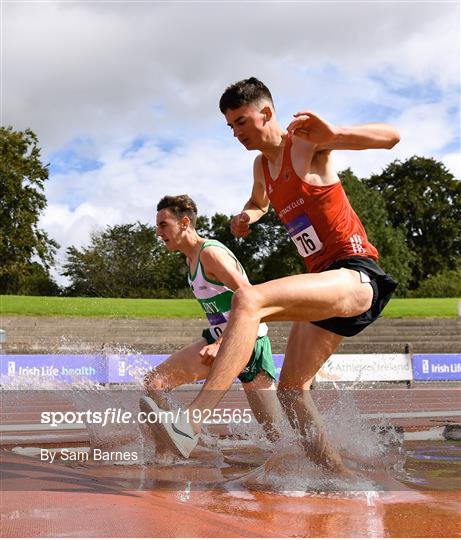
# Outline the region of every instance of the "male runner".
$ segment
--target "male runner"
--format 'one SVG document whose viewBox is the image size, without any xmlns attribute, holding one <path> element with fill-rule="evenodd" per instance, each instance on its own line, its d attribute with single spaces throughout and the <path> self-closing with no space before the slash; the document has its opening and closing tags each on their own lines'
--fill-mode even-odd
<svg viewBox="0 0 461 540">
<path fill-rule="evenodd" d="M 253 77 L 238 82 L 227 88 L 220 100 L 220 108 L 233 134 L 247 150 L 260 150 L 254 162 L 254 181 L 251 196 L 241 212 L 232 219 L 231 230 L 235 236 L 249 235 L 249 226 L 261 218 L 271 203 L 306 264 L 308 274 L 291 276 L 254 286 L 245 283 L 234 294 L 231 317 L 209 376 L 200 393 L 189 407 L 189 411 L 201 411 L 215 407 L 245 363 L 254 343 L 260 321 L 279 320 L 295 321 L 291 331 L 278 387 L 278 394 L 292 425 L 300 431 L 307 455 L 316 463 L 334 472 L 349 473 L 338 453 L 326 440 L 321 420 L 309 392 L 311 382 L 317 372 L 346 336 L 355 335 L 376 319 L 388 301 L 397 284 L 377 266 L 378 251 L 369 242 L 362 224 L 350 205 L 332 163 L 331 150 L 359 150 L 375 148 L 391 148 L 400 140 L 397 131 L 387 124 L 377 123 L 350 127 L 334 126 L 310 111 L 296 113 L 286 131 L 278 123 L 271 94 L 262 82 Z M 192 449 L 200 429 L 200 422 L 188 422 L 182 416 L 177 423 L 190 438 L 177 434 L 172 424 L 161 424 L 160 433 L 184 453 Z"/>
<path fill-rule="evenodd" d="M 140 404 L 142 409 L 148 412 L 152 410 L 153 398 L 164 407 L 169 407 L 163 394 L 181 385 L 198 381 L 207 377 L 222 340 L 222 335 L 229 317 L 233 291 L 248 284 L 248 279 L 243 268 L 232 252 L 217 240 L 208 240 L 199 236 L 196 230 L 197 208 L 195 203 L 188 195 L 164 196 L 157 205 L 157 234 L 164 242 L 168 250 L 182 252 L 187 258 L 189 285 L 204 310 L 209 322 L 209 328 L 205 329 L 200 340 L 176 352 L 161 364 L 147 374 L 145 378 L 145 387 L 150 397 L 142 397 Z M 238 375 L 254 415 L 264 427 L 269 438 L 273 440 L 278 437 L 276 425 L 283 412 L 276 396 L 274 380 L 276 376 L 266 324 L 258 324 L 256 341 Z"/>
</svg>

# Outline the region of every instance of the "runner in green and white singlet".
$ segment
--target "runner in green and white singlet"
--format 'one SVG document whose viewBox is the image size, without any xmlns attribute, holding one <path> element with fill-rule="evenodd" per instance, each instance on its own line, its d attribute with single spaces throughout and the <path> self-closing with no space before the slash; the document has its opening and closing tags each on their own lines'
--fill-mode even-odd
<svg viewBox="0 0 461 540">
<path fill-rule="evenodd" d="M 178 251 L 186 255 L 189 272 L 188 279 L 194 294 L 200 303 L 208 319 L 209 327 L 204 330 L 200 340 L 172 354 L 168 359 L 148 373 L 145 378 L 145 387 L 149 397 L 142 398 L 142 409 L 157 405 L 164 409 L 170 408 L 164 394 L 181 385 L 206 379 L 222 341 L 222 334 L 229 319 L 234 291 L 242 287 L 251 286 L 243 268 L 232 252 L 218 241 L 201 238 L 195 229 L 197 213 L 196 204 L 186 195 L 164 197 L 157 206 L 157 234 L 164 242 L 168 251 Z M 238 376 L 241 381 L 254 416 L 264 427 L 268 437 L 273 441 L 279 437 L 278 427 L 283 414 L 274 383 L 276 375 L 266 323 L 259 324 L 255 346 L 246 366 Z"/>
</svg>

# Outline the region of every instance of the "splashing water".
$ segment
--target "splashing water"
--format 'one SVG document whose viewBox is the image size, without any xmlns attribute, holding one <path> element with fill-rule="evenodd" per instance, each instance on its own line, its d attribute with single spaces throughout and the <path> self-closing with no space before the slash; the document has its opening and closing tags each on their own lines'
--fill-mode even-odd
<svg viewBox="0 0 461 540">
<path fill-rule="evenodd" d="M 346 460 L 350 460 L 360 469 L 401 471 L 406 458 L 403 446 L 403 433 L 399 432 L 389 421 L 384 414 L 377 424 L 372 425 L 362 417 L 355 401 L 351 391 L 337 389 L 338 397 L 333 406 L 323 414 L 327 437 L 334 447 L 338 448 L 340 453 Z"/>
<path fill-rule="evenodd" d="M 185 502 L 189 500 L 191 495 L 191 482 L 187 480 L 186 485 L 184 491 L 180 491 L 177 493 L 177 497 L 181 502 Z"/>
<path fill-rule="evenodd" d="M 375 501 L 378 497 L 378 492 L 376 491 L 364 491 L 364 494 L 366 498 L 367 504 L 367 506 L 371 507 L 375 506 Z"/>
<path fill-rule="evenodd" d="M 224 441 L 212 436 L 205 428 L 200 442 L 213 451 L 245 447 L 263 459 L 273 452 L 264 470 L 253 471 L 255 480 L 262 484 L 272 485 L 277 491 L 287 493 L 327 492 L 351 489 L 350 483 L 330 475 L 309 461 L 299 444 L 299 436 L 286 421 L 281 427 L 283 440 L 275 445 L 269 441 L 262 426 L 254 420 L 248 424 L 242 422 L 230 424 L 230 436 Z M 334 447 L 360 471 L 387 470 L 401 470 L 405 456 L 403 450 L 402 437 L 385 417 L 377 426 L 370 426 L 361 416 L 351 393 L 336 387 L 337 397 L 332 407 L 323 413 L 326 435 Z M 62 398 L 71 401 L 76 411 L 96 410 L 101 411 L 112 408 L 131 413 L 133 419 L 139 411 L 139 399 L 143 392 L 143 377 L 149 366 L 143 355 L 128 347 L 106 347 L 103 354 L 129 356 L 129 369 L 135 383 L 106 387 L 77 376 L 73 377 L 71 383 L 27 376 L 17 377 L 8 384 L 11 389 L 37 389 L 61 392 Z M 140 457 L 138 462 L 128 462 L 142 464 L 156 463 L 172 465 L 182 460 L 157 454 L 156 445 L 149 428 L 137 422 L 124 424 L 114 422 L 104 426 L 96 423 L 85 422 L 90 440 L 90 448 L 136 453 Z M 361 477 L 352 488 L 367 493 L 376 493 L 376 484 Z M 173 410 L 181 405 L 172 394 L 165 394 Z M 288 465 L 283 467 L 283 455 Z M 220 461 L 214 456 L 214 461 L 217 465 Z M 204 459 L 211 459 L 210 455 Z"/>
<path fill-rule="evenodd" d="M 293 497 L 315 496 L 356 498 L 365 498 L 368 505 L 373 506 L 381 491 L 386 490 L 385 485 L 392 484 L 397 485 L 392 476 L 397 472 L 402 471 L 406 456 L 403 447 L 403 436 L 385 417 L 376 425 L 372 425 L 360 415 L 352 393 L 336 387 L 337 397 L 332 404 L 322 415 L 327 438 L 333 446 L 338 449 L 346 464 L 356 473 L 354 477 L 343 477 L 314 464 L 305 453 L 299 433 L 294 431 L 287 421 L 282 427 L 282 439 L 275 445 L 268 441 L 261 426 L 255 423 L 238 427 L 232 431 L 232 437 L 252 443 L 254 451 L 271 450 L 272 454 L 262 466 L 242 476 L 231 488 L 239 491 L 242 482 L 248 488 L 263 491 L 274 492 Z"/>
</svg>

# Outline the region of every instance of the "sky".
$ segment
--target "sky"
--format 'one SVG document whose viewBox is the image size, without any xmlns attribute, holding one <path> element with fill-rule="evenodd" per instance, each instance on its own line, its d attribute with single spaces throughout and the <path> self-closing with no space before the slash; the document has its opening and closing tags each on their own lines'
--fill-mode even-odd
<svg viewBox="0 0 461 540">
<path fill-rule="evenodd" d="M 349 167 L 359 178 L 380 173 L 391 161 L 417 155 L 441 160 L 456 177 L 461 179 L 460 144 L 460 9 L 459 1 L 346 1 L 159 1 L 0 1 L 1 49 L 0 113 L 2 125 L 10 125 L 17 130 L 31 129 L 38 135 L 44 163 L 49 163 L 50 175 L 44 190 L 49 204 L 40 219 L 40 227 L 61 244 L 55 276 L 60 284 L 67 283 L 59 274 L 67 246 L 88 246 L 90 234 L 116 224 L 142 222 L 155 225 L 155 205 L 164 194 L 188 193 L 197 203 L 200 214 L 238 213 L 251 193 L 253 152 L 248 152 L 235 140 L 218 108 L 219 97 L 229 84 L 254 75 L 271 89 L 280 123 L 288 126 L 294 112 L 312 110 L 333 124 L 350 125 L 376 121 L 389 122 L 401 132 L 401 142 L 391 150 L 344 151 L 333 153 L 337 170 Z"/>
</svg>

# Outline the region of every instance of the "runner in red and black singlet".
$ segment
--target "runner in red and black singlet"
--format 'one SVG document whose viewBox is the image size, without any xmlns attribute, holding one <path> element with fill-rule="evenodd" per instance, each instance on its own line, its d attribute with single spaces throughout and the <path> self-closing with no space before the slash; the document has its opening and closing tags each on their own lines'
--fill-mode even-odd
<svg viewBox="0 0 461 540">
<path fill-rule="evenodd" d="M 254 180 L 250 198 L 241 212 L 232 218 L 231 231 L 236 237 L 246 237 L 250 232 L 250 225 L 260 219 L 268 210 L 271 202 L 306 263 L 308 273 L 283 278 L 252 286 L 243 286 L 234 293 L 232 315 L 224 332 L 222 343 L 206 382 L 198 396 L 188 408 L 194 413 L 214 409 L 242 368 L 254 345 L 260 321 L 294 321 L 288 341 L 277 392 L 292 426 L 296 425 L 307 456 L 320 466 L 340 474 L 350 475 L 339 454 L 327 441 L 320 416 L 309 394 L 310 385 L 316 374 L 345 337 L 357 334 L 378 317 L 398 284 L 377 265 L 378 251 L 368 242 L 366 232 L 345 195 L 331 158 L 332 150 L 391 149 L 400 139 L 395 129 L 386 124 L 376 123 L 357 126 L 335 126 L 310 111 L 297 112 L 286 130 L 279 126 L 270 90 L 259 80 L 253 77 L 238 82 L 227 88 L 220 100 L 220 108 L 234 136 L 248 150 L 259 150 L 253 169 Z M 201 431 L 201 421 L 191 421 L 190 426 L 194 434 Z M 174 426 L 170 430 L 171 442 L 180 444 Z"/>
</svg>

